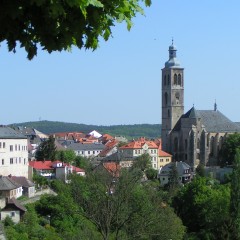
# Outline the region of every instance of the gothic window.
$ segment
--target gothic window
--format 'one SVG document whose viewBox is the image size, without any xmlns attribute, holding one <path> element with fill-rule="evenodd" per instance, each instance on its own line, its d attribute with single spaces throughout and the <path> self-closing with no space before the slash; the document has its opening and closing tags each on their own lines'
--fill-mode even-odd
<svg viewBox="0 0 240 240">
<path fill-rule="evenodd" d="M 182 86 L 181 85 L 181 76 L 182 75 L 178 74 L 178 85 Z"/>
<path fill-rule="evenodd" d="M 164 84 L 166 87 L 166 74 L 164 77 Z"/>
<path fill-rule="evenodd" d="M 188 142 L 186 138 L 185 140 L 185 150 L 189 149 L 188 148 Z"/>
<path fill-rule="evenodd" d="M 168 85 L 170 85 L 170 77 L 168 73 Z"/>
<path fill-rule="evenodd" d="M 165 93 L 165 105 L 167 105 L 168 101 L 168 95 L 166 91 Z"/>
<path fill-rule="evenodd" d="M 174 151 L 177 152 L 178 150 L 178 138 L 176 136 L 174 139 Z"/>
<path fill-rule="evenodd" d="M 174 74 L 174 85 L 177 85 L 177 74 Z"/>
<path fill-rule="evenodd" d="M 213 156 L 213 151 L 214 153 L 213 149 L 214 151 L 214 137 L 212 136 L 210 140 L 210 155 Z"/>
<path fill-rule="evenodd" d="M 219 140 L 219 150 L 221 150 L 223 143 L 223 136 L 221 136 Z"/>
<path fill-rule="evenodd" d="M 197 148 L 200 149 L 200 139 L 197 139 Z"/>
<path fill-rule="evenodd" d="M 170 110 L 168 108 L 168 119 L 170 116 Z"/>
</svg>

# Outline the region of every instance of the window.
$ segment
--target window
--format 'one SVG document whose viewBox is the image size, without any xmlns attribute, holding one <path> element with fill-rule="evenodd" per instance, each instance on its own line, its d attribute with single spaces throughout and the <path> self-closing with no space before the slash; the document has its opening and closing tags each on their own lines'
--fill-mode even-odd
<svg viewBox="0 0 240 240">
<path fill-rule="evenodd" d="M 18 146 L 18 150 L 20 151 L 21 150 L 20 147 L 20 143 Z"/>
<path fill-rule="evenodd" d="M 26 159 L 24 157 L 24 166 L 26 163 Z"/>
<path fill-rule="evenodd" d="M 170 85 L 170 76 L 168 74 L 168 85 Z"/>
<path fill-rule="evenodd" d="M 88 151 L 88 154 L 90 154 L 90 151 Z"/>
<path fill-rule="evenodd" d="M 177 85 L 177 74 L 174 74 L 174 85 Z"/>
<path fill-rule="evenodd" d="M 3 147 L 4 149 L 6 145 L 4 141 L 3 143 Z"/>
<path fill-rule="evenodd" d="M 10 164 L 13 164 L 13 158 L 10 158 Z"/>
<path fill-rule="evenodd" d="M 15 162 L 17 165 L 17 159 L 16 157 Z"/>
<path fill-rule="evenodd" d="M 2 159 L 2 165 L 4 165 L 4 159 Z"/>
<path fill-rule="evenodd" d="M 10 151 L 13 151 L 13 145 L 10 145 Z"/>
<path fill-rule="evenodd" d="M 168 95 L 166 91 L 165 93 L 165 105 L 169 104 L 168 103 Z"/>
<path fill-rule="evenodd" d="M 95 154 L 95 151 L 93 151 L 93 154 Z"/>
<path fill-rule="evenodd" d="M 164 77 L 164 84 L 166 87 L 166 74 Z"/>
<path fill-rule="evenodd" d="M 15 212 L 11 212 L 11 217 L 15 217 Z"/>
<path fill-rule="evenodd" d="M 154 168 L 156 168 L 156 164 L 154 164 Z"/>
<path fill-rule="evenodd" d="M 137 154 L 137 150 L 135 150 L 135 154 Z"/>
<path fill-rule="evenodd" d="M 21 157 L 19 157 L 19 162 L 21 165 Z"/>
<path fill-rule="evenodd" d="M 181 78 L 181 74 L 178 74 L 178 85 L 182 86 L 181 85 L 182 83 Z"/>
<path fill-rule="evenodd" d="M 15 151 L 17 151 L 17 144 L 15 144 Z"/>
<path fill-rule="evenodd" d="M 0 148 L 2 148 L 2 143 L 0 141 Z"/>
</svg>

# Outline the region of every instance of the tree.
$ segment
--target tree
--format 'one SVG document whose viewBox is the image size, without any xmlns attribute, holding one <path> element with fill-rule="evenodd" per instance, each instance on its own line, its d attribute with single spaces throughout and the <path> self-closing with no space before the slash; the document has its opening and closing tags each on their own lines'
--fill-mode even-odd
<svg viewBox="0 0 240 240">
<path fill-rule="evenodd" d="M 230 195 L 230 189 L 228 185 L 223 185 L 217 184 L 213 181 L 209 179 L 201 177 L 197 177 L 191 182 L 187 184 L 179 191 L 177 196 L 174 197 L 172 204 L 178 216 L 182 219 L 183 223 L 188 229 L 188 233 L 195 233 L 194 235 L 198 237 L 197 239 L 209 239 L 215 240 L 223 239 L 221 240 L 229 239 L 228 237 L 230 232 L 229 229 L 229 217 Z"/>
<path fill-rule="evenodd" d="M 232 165 L 236 154 L 236 149 L 239 148 L 240 148 L 240 135 L 239 133 L 235 133 L 230 135 L 229 135 L 225 141 L 224 142 L 221 151 L 221 165 Z"/>
<path fill-rule="evenodd" d="M 240 238 L 240 149 L 238 149 L 240 148 L 236 149 L 236 153 L 234 161 L 234 166 L 232 175 L 231 188 L 231 199 L 230 210 L 232 225 L 232 235 L 233 239 L 239 240 Z"/>
<path fill-rule="evenodd" d="M 205 170 L 204 165 L 200 163 L 197 167 L 196 170 L 197 175 L 201 177 L 204 177 L 205 175 Z"/>
<path fill-rule="evenodd" d="M 38 160 L 55 160 L 56 154 L 55 138 L 52 135 L 48 137 L 50 138 L 42 142 L 39 146 L 37 151 L 36 152 L 35 158 Z"/>
<path fill-rule="evenodd" d="M 72 164 L 74 161 L 76 157 L 76 155 L 74 151 L 70 149 L 65 149 L 67 150 L 61 150 L 56 152 L 56 159 L 57 159 L 63 162 Z"/>
<path fill-rule="evenodd" d="M 147 153 L 145 153 L 137 157 L 133 160 L 133 163 L 132 168 L 137 168 L 141 170 L 142 171 L 143 171 L 150 168 L 151 166 L 151 158 L 149 154 Z"/>
<path fill-rule="evenodd" d="M 27 56 L 30 60 L 37 55 L 37 49 L 40 47 L 50 53 L 54 51 L 70 50 L 73 45 L 80 49 L 82 48 L 95 50 L 98 47 L 99 37 L 103 37 L 107 41 L 112 33 L 111 29 L 116 23 L 126 21 L 128 30 L 133 26 L 131 20 L 138 13 L 144 14 L 140 4 L 143 0 L 110 0 L 106 1 L 102 0 L 85 0 L 71 1 L 73 0 L 57 1 L 31 0 L 33 1 L 1 1 L 0 6 L 2 12 L 0 16 L 0 43 L 6 39 L 9 51 L 16 51 L 17 42 L 19 42 L 21 47 L 26 48 Z M 145 0 L 145 4 L 147 6 L 151 5 L 151 0 Z"/>
<path fill-rule="evenodd" d="M 100 169 L 96 171 L 92 174 L 90 173 L 84 178 L 75 175 L 71 180 L 72 195 L 81 210 L 79 213 L 92 222 L 101 235 L 103 239 L 160 239 L 164 240 L 171 239 L 182 239 L 185 229 L 180 220 L 169 206 L 164 204 L 158 193 L 154 188 L 140 184 L 141 176 L 138 169 L 134 169 L 131 171 L 121 171 L 119 178 L 117 180 L 110 174 Z"/>
</svg>

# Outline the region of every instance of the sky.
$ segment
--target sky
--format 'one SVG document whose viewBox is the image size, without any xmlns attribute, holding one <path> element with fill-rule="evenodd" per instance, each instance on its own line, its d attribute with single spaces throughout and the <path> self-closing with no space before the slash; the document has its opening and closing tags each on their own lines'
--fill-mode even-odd
<svg viewBox="0 0 240 240">
<path fill-rule="evenodd" d="M 0 49 L 0 69 L 1 89 L 0 99 L 1 105 L 0 124 L 8 124 L 43 120 L 102 125 L 133 124 L 145 123 L 154 124 L 161 123 L 161 70 L 168 59 L 168 49 L 173 37 L 177 50 L 177 57 L 184 69 L 185 79 L 185 113 L 194 105 L 197 110 L 213 110 L 215 99 L 219 110 L 232 121 L 240 121 L 239 101 L 240 79 L 239 73 L 240 69 L 240 0 L 204 0 L 198 1 L 180 0 L 152 0 L 151 8 L 145 8 L 145 16 L 138 14 L 133 20 L 134 25 L 129 32 L 125 23 L 117 24 L 113 29 L 113 37 L 106 42 L 102 40 L 98 49 L 94 52 L 74 48 L 71 53 L 65 52 L 49 54 L 39 49 L 38 56 L 31 61 L 27 60 L 24 50 L 17 48 L 16 54 L 8 52 L 6 45 L 2 43 Z"/>
</svg>

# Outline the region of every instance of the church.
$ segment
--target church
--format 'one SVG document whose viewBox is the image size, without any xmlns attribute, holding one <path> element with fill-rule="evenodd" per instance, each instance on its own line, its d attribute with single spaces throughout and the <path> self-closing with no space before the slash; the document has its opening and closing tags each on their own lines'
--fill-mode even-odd
<svg viewBox="0 0 240 240">
<path fill-rule="evenodd" d="M 229 134 L 240 132 L 240 124 L 231 121 L 219 111 L 218 112 L 216 102 L 213 110 L 198 110 L 193 107 L 185 113 L 184 110 L 184 69 L 180 64 L 177 58 L 177 50 L 172 41 L 172 45 L 169 48 L 169 59 L 162 70 L 162 149 L 167 152 L 171 153 L 173 156 L 173 161 L 184 161 L 194 168 L 200 163 L 206 166 L 215 166 L 219 164 L 220 152 L 224 141 Z"/>
</svg>

